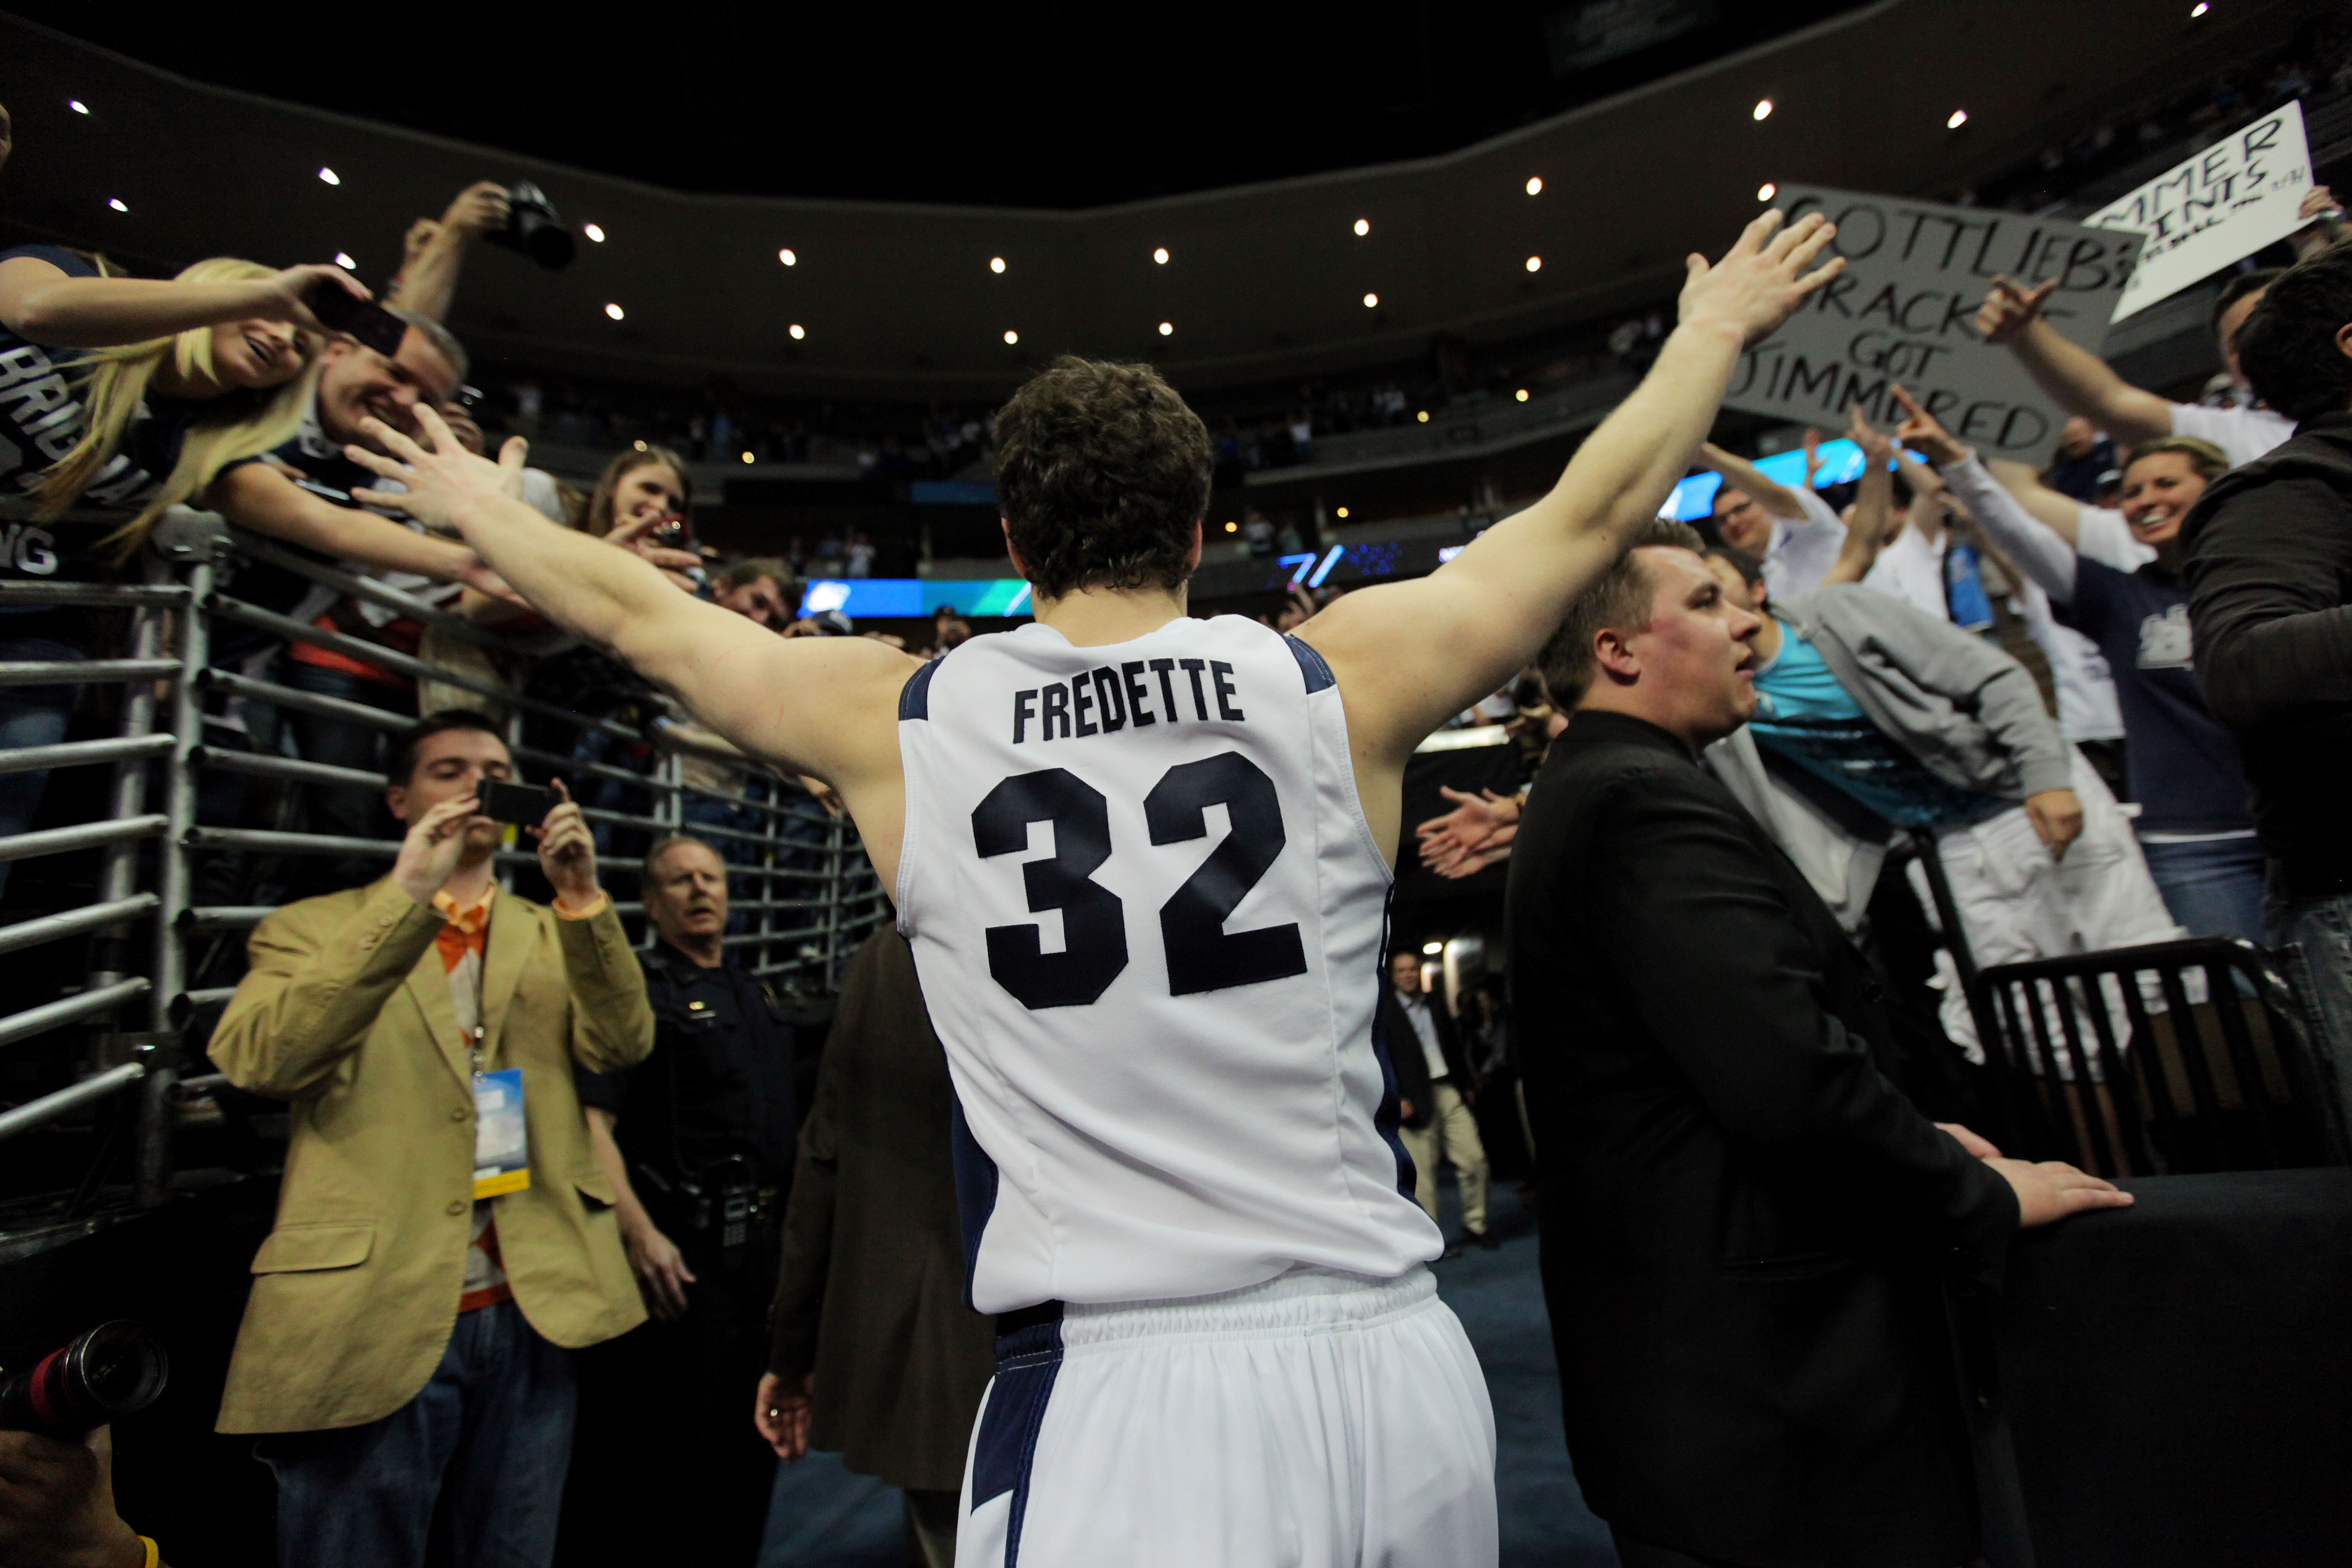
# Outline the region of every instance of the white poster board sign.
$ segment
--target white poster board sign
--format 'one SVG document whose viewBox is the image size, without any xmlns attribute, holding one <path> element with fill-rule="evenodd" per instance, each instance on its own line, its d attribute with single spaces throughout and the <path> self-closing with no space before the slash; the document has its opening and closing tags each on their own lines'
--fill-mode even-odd
<svg viewBox="0 0 2352 1568">
<path fill-rule="evenodd" d="M 2039 463 L 2053 449 L 2064 416 L 2039 390 L 2008 349 L 1984 344 L 1974 325 L 1975 313 L 1999 274 L 2032 283 L 2059 280 L 2043 313 L 2057 331 L 2096 354 L 2103 343 L 2116 299 L 2132 275 L 2142 236 L 2053 219 L 1808 186 L 1783 186 L 1781 203 L 1790 220 L 1822 210 L 1839 226 L 1833 250 L 1848 258 L 1845 272 L 1807 300 L 1780 331 L 1745 353 L 1725 402 L 1734 408 L 1837 432 L 1847 426 L 1849 405 L 1859 404 L 1876 426 L 1890 430 L 1902 416 L 1889 390 L 1899 382 L 1961 440 L 1991 456 Z"/>
<path fill-rule="evenodd" d="M 2301 107 L 2296 101 L 2261 118 L 2087 218 L 2095 226 L 2140 232 L 2147 237 L 2136 274 L 2118 301 L 2114 319 L 2119 321 L 2178 292 L 2247 255 L 2294 234 L 2308 221 L 2296 217 L 2298 205 L 2314 183 Z"/>
</svg>

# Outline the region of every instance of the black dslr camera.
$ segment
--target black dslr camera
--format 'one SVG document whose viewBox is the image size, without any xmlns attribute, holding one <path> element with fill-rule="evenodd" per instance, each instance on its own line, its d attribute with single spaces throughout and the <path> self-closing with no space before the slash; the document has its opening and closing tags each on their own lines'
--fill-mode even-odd
<svg viewBox="0 0 2352 1568">
<path fill-rule="evenodd" d="M 506 191 L 509 212 L 505 227 L 486 233 L 485 239 L 527 255 L 548 270 L 560 270 L 568 266 L 576 255 L 576 241 L 543 192 L 532 183 L 518 182 Z"/>
<path fill-rule="evenodd" d="M 34 1432 L 62 1440 L 77 1439 L 92 1429 L 147 1407 L 162 1394 L 168 1379 L 168 1358 L 163 1346 L 142 1324 L 119 1319 L 91 1329 L 24 1370 L 0 1375 L 0 1428 Z"/>
</svg>

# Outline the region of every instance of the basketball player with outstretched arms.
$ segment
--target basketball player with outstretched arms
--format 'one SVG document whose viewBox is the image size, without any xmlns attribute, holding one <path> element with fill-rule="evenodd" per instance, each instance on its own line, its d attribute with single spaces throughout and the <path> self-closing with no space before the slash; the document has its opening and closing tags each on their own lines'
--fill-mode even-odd
<svg viewBox="0 0 2352 1568">
<path fill-rule="evenodd" d="M 1586 440 L 1554 489 L 1426 578 L 1349 593 L 1286 637 L 1244 617 L 1189 618 L 1185 583 L 1198 560 L 1212 463 L 1204 426 L 1149 368 L 1062 360 L 1021 388 L 999 416 L 999 494 L 1009 552 L 1034 587 L 1034 624 L 968 641 L 928 665 L 871 639 L 783 638 L 678 591 L 647 563 L 551 523 L 516 499 L 520 443 L 495 465 L 467 454 L 420 408 L 434 450 L 373 427 L 392 457 L 352 447 L 352 458 L 408 489 L 376 500 L 457 531 L 540 611 L 670 690 L 743 750 L 837 789 L 896 901 L 951 1070 L 971 1303 L 999 1319 L 999 1365 L 971 1445 L 957 1557 L 961 1568 L 1274 1568 L 1277 1564 L 1472 1568 L 1496 1556 L 1493 1420 L 1477 1362 L 1425 1266 L 1442 1249 L 1395 1137 L 1395 1084 L 1373 1024 L 1405 761 L 1428 732 L 1517 673 L 1686 471 L 1740 356 L 1843 265 L 1812 266 L 1832 233 L 1816 215 L 1781 231 L 1777 211 L 1757 220 L 1717 264 L 1691 257 L 1677 326 L 1643 384 Z M 763 1431 L 799 1390 L 761 1385 Z"/>
</svg>

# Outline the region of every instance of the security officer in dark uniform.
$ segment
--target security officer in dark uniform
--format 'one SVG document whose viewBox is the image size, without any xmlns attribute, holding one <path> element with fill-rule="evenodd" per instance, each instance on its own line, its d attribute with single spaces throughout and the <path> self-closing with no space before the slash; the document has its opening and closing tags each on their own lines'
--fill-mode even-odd
<svg viewBox="0 0 2352 1568">
<path fill-rule="evenodd" d="M 752 1405 L 767 1352 L 766 1310 L 777 1274 L 782 1196 L 794 1163 L 796 1133 L 792 1030 L 767 986 L 725 961 L 728 884 L 722 858 L 701 840 L 677 836 L 655 846 L 645 864 L 642 898 L 658 940 L 641 958 L 657 1029 L 653 1055 L 625 1074 L 578 1076 L 593 1144 L 610 1184 L 628 1258 L 655 1321 L 581 1358 L 581 1415 L 559 1564 L 692 1561 L 717 1568 L 751 1568 L 757 1558 L 776 1461 L 752 1425 Z"/>
</svg>

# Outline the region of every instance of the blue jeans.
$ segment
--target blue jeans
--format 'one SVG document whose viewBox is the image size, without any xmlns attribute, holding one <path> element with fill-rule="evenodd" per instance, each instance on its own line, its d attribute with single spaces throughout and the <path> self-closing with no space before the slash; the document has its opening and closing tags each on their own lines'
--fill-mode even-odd
<svg viewBox="0 0 2352 1568">
<path fill-rule="evenodd" d="M 256 1449 L 278 1480 L 278 1562 L 285 1568 L 544 1568 L 551 1562 L 574 1426 L 576 1388 L 571 1353 L 540 1337 L 511 1301 L 460 1314 L 439 1365 L 415 1399 L 388 1416 L 356 1427 L 269 1436 Z"/>
<path fill-rule="evenodd" d="M 2271 943 L 2303 996 L 2315 1033 L 2314 1047 L 2321 1073 L 2331 1079 L 2348 1126 L 2352 1126 L 2352 893 L 2292 900 L 2274 891 L 2266 908 Z"/>
<path fill-rule="evenodd" d="M 2248 837 L 2186 842 L 2142 841 L 2140 848 L 2169 913 L 2192 937 L 2233 936 L 2261 944 L 2265 943 L 2264 906 L 2266 858 L 2258 839 Z"/>
<path fill-rule="evenodd" d="M 64 739 L 81 689 L 78 685 L 0 687 L 0 751 L 57 744 Z M 0 774 L 0 839 L 27 832 L 44 796 L 48 770 Z M 0 634 L 0 662 L 81 661 L 88 657 L 83 650 L 47 637 L 9 637 Z M 0 893 L 4 893 L 11 862 L 0 861 Z"/>
</svg>

